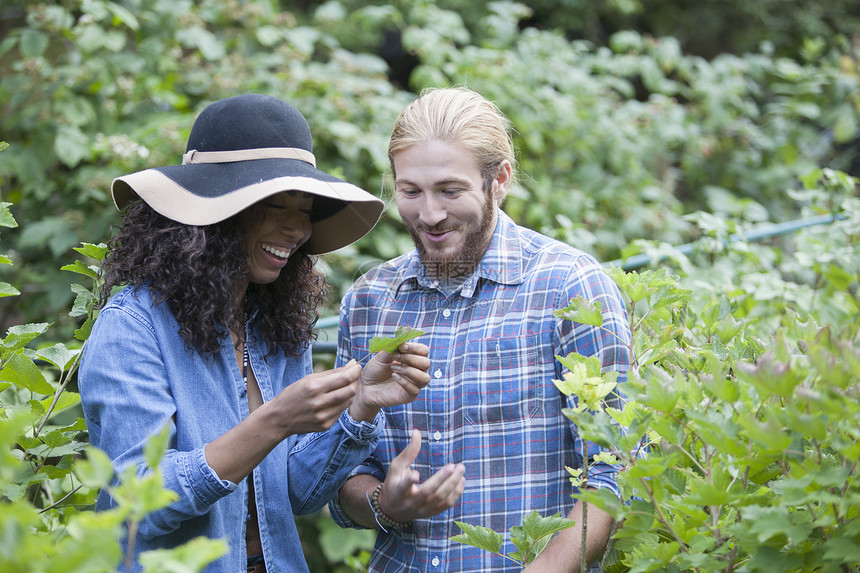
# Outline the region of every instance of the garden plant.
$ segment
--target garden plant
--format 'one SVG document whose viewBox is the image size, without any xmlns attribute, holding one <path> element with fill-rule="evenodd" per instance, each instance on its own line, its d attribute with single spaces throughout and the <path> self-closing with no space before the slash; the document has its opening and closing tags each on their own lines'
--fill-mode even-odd
<svg viewBox="0 0 860 573">
<path fill-rule="evenodd" d="M 860 200 L 856 195 L 857 180 L 826 169 L 809 174 L 804 198 L 810 207 L 832 205 L 838 218 L 831 226 L 801 234 L 786 252 L 748 244 L 702 241 L 694 258 L 720 256 L 719 263 L 704 266 L 714 278 L 724 270 L 730 282 L 703 281 L 695 261 L 683 258 L 676 275 L 664 268 L 627 272 L 615 266 L 608 270 L 627 300 L 631 328 L 633 365 L 629 382 L 619 388 L 614 373 L 601 375 L 599 359 L 573 354 L 559 358 L 570 372 L 556 384 L 564 394 L 578 397 L 577 407 L 565 411 L 585 439 L 614 449 L 614 456 L 599 460 L 619 463 L 623 501 L 605 490 L 588 490 L 575 495 L 610 513 L 619 523 L 600 568 L 604 571 L 798 571 L 856 571 L 860 565 L 860 306 L 857 295 L 860 282 Z M 509 535 L 515 550 L 503 553 L 504 535 L 473 524 L 459 524 L 465 533 L 454 538 L 527 564 L 561 527 L 587 527 L 587 514 L 580 525 L 557 516 L 528 515 Z M 576 298 L 557 316 L 585 324 L 602 325 L 601 307 Z M 628 399 L 622 410 L 605 407 L 604 397 L 618 388 Z M 588 480 L 586 470 L 571 470 L 571 482 L 578 487 Z M 767 287 L 740 289 L 737 285 L 758 280 L 770 274 Z M 790 282 L 778 277 L 795 276 Z"/>
</svg>

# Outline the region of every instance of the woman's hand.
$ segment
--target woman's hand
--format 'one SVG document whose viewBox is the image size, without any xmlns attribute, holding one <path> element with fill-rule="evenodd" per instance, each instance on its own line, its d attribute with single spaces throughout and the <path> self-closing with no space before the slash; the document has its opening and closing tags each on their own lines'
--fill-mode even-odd
<svg viewBox="0 0 860 573">
<path fill-rule="evenodd" d="M 266 407 L 271 408 L 275 418 L 285 429 L 288 435 L 327 430 L 336 422 L 343 411 L 349 408 L 357 392 L 362 367 L 352 360 L 344 366 L 328 371 L 312 373 L 284 388 Z"/>
<path fill-rule="evenodd" d="M 237 483 L 246 477 L 265 457 L 273 448 L 290 435 L 327 430 L 334 425 L 344 410 L 349 407 L 357 391 L 361 368 L 354 360 L 341 367 L 330 371 L 310 374 L 284 388 L 274 399 L 259 406 L 235 427 L 206 445 L 205 454 L 207 462 L 220 478 Z"/>
<path fill-rule="evenodd" d="M 421 389 L 429 383 L 430 379 L 428 372 L 430 365 L 428 346 L 420 343 L 408 342 L 401 345 L 396 353 L 378 352 L 372 357 L 361 373 L 357 393 L 350 409 L 350 415 L 356 420 L 372 420 L 380 408 L 409 403 L 417 397 Z"/>
</svg>

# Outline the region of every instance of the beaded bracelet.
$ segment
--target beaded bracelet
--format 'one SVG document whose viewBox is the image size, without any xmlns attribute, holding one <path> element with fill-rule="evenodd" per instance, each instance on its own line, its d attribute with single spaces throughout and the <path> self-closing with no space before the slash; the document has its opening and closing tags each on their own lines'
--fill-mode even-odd
<svg viewBox="0 0 860 573">
<path fill-rule="evenodd" d="M 378 498 L 383 484 L 381 482 L 373 491 L 368 498 L 369 502 L 377 523 L 384 531 L 388 532 L 386 526 L 389 528 L 407 528 L 412 522 L 402 522 L 394 520 L 385 514 L 381 509 Z"/>
</svg>

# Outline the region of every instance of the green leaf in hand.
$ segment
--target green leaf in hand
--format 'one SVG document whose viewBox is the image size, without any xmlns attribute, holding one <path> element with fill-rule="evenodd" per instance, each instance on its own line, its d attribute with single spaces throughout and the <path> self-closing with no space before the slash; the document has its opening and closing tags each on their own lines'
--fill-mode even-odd
<svg viewBox="0 0 860 573">
<path fill-rule="evenodd" d="M 359 363 L 363 362 L 375 353 L 381 351 L 396 352 L 402 343 L 417 337 L 423 335 L 423 331 L 407 327 L 398 327 L 395 331 L 394 337 L 374 337 L 370 340 L 369 347 L 370 353 L 359 361 Z"/>
<path fill-rule="evenodd" d="M 369 350 L 371 354 L 382 351 L 392 352 L 396 352 L 403 343 L 424 334 L 423 331 L 407 327 L 398 327 L 395 332 L 394 337 L 375 337 L 370 340 L 369 346 Z"/>
</svg>

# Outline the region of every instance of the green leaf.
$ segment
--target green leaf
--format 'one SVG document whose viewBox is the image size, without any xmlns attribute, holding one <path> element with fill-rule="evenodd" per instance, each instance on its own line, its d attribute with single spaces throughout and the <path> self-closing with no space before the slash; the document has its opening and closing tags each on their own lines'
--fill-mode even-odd
<svg viewBox="0 0 860 573">
<path fill-rule="evenodd" d="M 54 142 L 54 150 L 57 156 L 67 167 L 72 168 L 77 167 L 87 155 L 89 147 L 89 139 L 86 134 L 76 127 L 72 126 L 61 126 L 58 130 Z"/>
<path fill-rule="evenodd" d="M 90 447 L 86 449 L 86 459 L 83 459 L 76 463 L 74 472 L 84 485 L 93 489 L 98 489 L 108 485 L 114 477 L 114 469 L 110 458 L 102 451 L 94 447 Z"/>
<path fill-rule="evenodd" d="M 860 562 L 860 544 L 857 543 L 857 539 L 852 539 L 841 536 L 829 539 L 824 541 L 825 555 L 828 559 L 846 563 L 856 563 Z"/>
<path fill-rule="evenodd" d="M 106 255 L 107 251 L 107 246 L 103 243 L 96 244 L 83 242 L 81 247 L 75 247 L 74 250 L 83 255 L 99 261 L 102 261 Z"/>
<path fill-rule="evenodd" d="M 459 535 L 451 536 L 451 541 L 473 546 L 496 554 L 500 553 L 503 541 L 503 535 L 483 526 L 475 526 L 455 520 L 455 524 L 465 533 Z"/>
<path fill-rule="evenodd" d="M 54 387 L 47 381 L 38 368 L 31 359 L 18 352 L 10 358 L 0 372 L 0 380 L 12 383 L 20 388 L 25 389 L 37 394 L 50 395 L 54 394 Z"/>
<path fill-rule="evenodd" d="M 140 27 L 138 20 L 131 11 L 119 4 L 114 2 L 107 2 L 106 7 L 113 15 L 115 22 L 120 22 L 132 30 L 137 31 Z"/>
<path fill-rule="evenodd" d="M 511 541 L 518 550 L 510 556 L 525 563 L 530 563 L 546 546 L 555 534 L 564 529 L 574 526 L 576 521 L 561 517 L 560 512 L 544 518 L 534 510 L 523 519 L 522 526 L 515 526 L 511 528 Z"/>
<path fill-rule="evenodd" d="M 88 318 L 81 326 L 80 328 L 75 330 L 74 335 L 77 340 L 84 341 L 88 338 L 94 324 L 95 320 L 92 318 Z"/>
<path fill-rule="evenodd" d="M 98 268 L 85 265 L 82 261 L 75 261 L 74 263 L 62 266 L 61 270 L 72 272 L 86 276 L 93 279 L 96 279 L 98 274 Z"/>
<path fill-rule="evenodd" d="M 77 350 L 70 351 L 63 343 L 58 343 L 49 347 L 37 349 L 35 353 L 37 357 L 41 358 L 49 362 L 62 371 L 66 371 L 70 365 L 81 351 Z"/>
<path fill-rule="evenodd" d="M 23 348 L 33 340 L 47 331 L 50 326 L 50 323 L 29 323 L 31 324 L 17 325 L 13 326 L 8 329 L 8 333 L 2 344 L 3 347 L 8 350 L 15 350 L 19 348 Z"/>
<path fill-rule="evenodd" d="M 634 401 L 630 401 L 625 403 L 622 410 L 611 407 L 606 408 L 607 413 L 620 425 L 623 427 L 628 427 L 632 425 L 634 421 L 642 415 L 642 409 L 638 403 Z"/>
<path fill-rule="evenodd" d="M 554 312 L 556 317 L 587 325 L 599 326 L 603 325 L 602 304 L 598 301 L 589 301 L 581 297 L 574 297 L 569 302 L 567 306 Z"/>
<path fill-rule="evenodd" d="M 368 350 L 372 353 L 383 351 L 394 353 L 405 342 L 425 334 L 423 331 L 407 327 L 398 327 L 395 331 L 394 337 L 390 338 L 386 337 L 373 337 L 370 341 Z"/>
<path fill-rule="evenodd" d="M 49 36 L 40 30 L 26 29 L 21 33 L 20 48 L 21 54 L 23 58 L 35 58 L 43 55 L 49 44 Z"/>
<path fill-rule="evenodd" d="M 177 39 L 186 47 L 199 49 L 204 58 L 213 62 L 218 60 L 223 57 L 225 53 L 225 49 L 223 44 L 217 36 L 210 31 L 200 26 L 191 26 L 179 30 L 176 34 Z"/>
<path fill-rule="evenodd" d="M 546 517 L 541 516 L 538 512 L 534 510 L 524 518 L 522 524 L 522 531 L 526 539 L 535 540 L 554 535 L 558 532 L 576 525 L 575 521 L 561 516 L 560 512 Z"/>
<path fill-rule="evenodd" d="M 0 202 L 0 226 L 11 228 L 15 228 L 18 226 L 16 221 L 10 211 L 8 207 L 12 205 L 12 203 L 4 202 Z"/>
<path fill-rule="evenodd" d="M 80 402 L 80 394 L 66 390 L 60 396 L 54 406 L 53 413 L 57 413 L 71 407 L 77 406 Z M 41 401 L 46 411 L 50 406 L 53 400 L 52 396 Z"/>
<path fill-rule="evenodd" d="M 201 536 L 193 539 L 175 548 L 150 550 L 140 554 L 139 561 L 143 568 L 144 573 L 190 573 L 200 571 L 208 564 L 227 554 L 229 548 L 225 539 L 211 539 Z"/>
<path fill-rule="evenodd" d="M 0 281 L 0 297 L 15 296 L 20 295 L 20 291 L 8 283 Z"/>
<path fill-rule="evenodd" d="M 168 446 L 171 435 L 169 425 L 165 424 L 161 431 L 149 438 L 144 447 L 144 456 L 149 467 L 154 468 L 158 467 L 159 462 Z"/>
<path fill-rule="evenodd" d="M 157 469 L 149 472 L 142 476 L 137 476 L 137 466 L 131 465 L 124 470 L 120 477 L 120 485 L 111 489 L 112 496 L 119 506 L 128 511 L 129 518 L 133 520 L 139 520 L 148 514 L 169 505 L 178 498 L 178 493 L 164 488 L 162 475 Z"/>
<path fill-rule="evenodd" d="M 280 27 L 268 25 L 270 26 L 261 26 L 256 29 L 255 32 L 256 37 L 260 44 L 266 47 L 270 47 L 283 40 L 283 33 Z"/>
<path fill-rule="evenodd" d="M 73 284 L 69 286 L 76 295 L 75 299 L 69 314 L 70 317 L 88 316 L 96 300 L 96 298 L 90 290 L 79 284 Z"/>
</svg>

